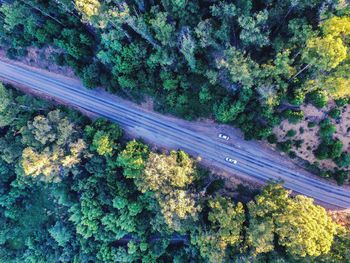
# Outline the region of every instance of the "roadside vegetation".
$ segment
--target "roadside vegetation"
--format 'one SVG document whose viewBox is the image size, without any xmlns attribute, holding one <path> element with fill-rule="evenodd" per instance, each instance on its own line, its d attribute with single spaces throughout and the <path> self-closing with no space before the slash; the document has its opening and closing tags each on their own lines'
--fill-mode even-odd
<svg viewBox="0 0 350 263">
<path fill-rule="evenodd" d="M 102 119 L 90 120 L 76 112 L 21 93 L 11 88 L 0 85 L 0 220 L 0 262 L 7 262 L 223 262 L 348 262 L 350 257 L 347 247 L 350 241 L 350 232 L 334 222 L 324 208 L 313 204 L 313 200 L 303 196 L 291 197 L 281 185 L 272 183 L 260 190 L 251 189 L 239 184 L 232 192 L 224 191 L 224 182 L 218 177 L 201 168 L 199 163 L 180 150 L 167 153 L 154 152 L 144 143 L 136 140 L 126 141 L 123 137 L 123 131 L 116 125 Z"/>
<path fill-rule="evenodd" d="M 227 1 L 196 1 L 173 0 L 151 1 L 141 0 L 119 1 L 77 0 L 73 1 L 61 0 L 54 1 L 14 0 L 3 3 L 0 8 L 0 44 L 9 58 L 14 59 L 28 55 L 28 51 L 35 46 L 38 51 L 50 47 L 50 53 L 42 57 L 63 66 L 69 66 L 88 88 L 103 86 L 109 91 L 136 100 L 142 99 L 145 95 L 153 97 L 156 110 L 173 114 L 188 119 L 211 117 L 220 122 L 235 125 L 243 131 L 247 139 L 265 139 L 276 140 L 273 128 L 285 120 L 294 125 L 306 119 L 304 109 L 309 103 L 321 108 L 336 100 L 337 105 L 348 105 L 350 92 L 349 83 L 349 57 L 350 11 L 349 4 L 343 0 L 325 1 L 320 0 L 304 1 Z M 294 142 L 290 132 L 288 141 L 280 138 L 276 147 L 288 153 L 291 157 L 304 159 L 316 174 L 327 174 L 326 178 L 334 178 L 341 184 L 347 181 L 349 158 L 348 145 L 343 145 L 335 134 L 324 137 L 320 132 L 315 151 L 306 146 L 304 151 L 316 157 L 310 161 L 292 145 L 306 144 L 301 140 Z M 334 119 L 339 119 L 340 109 L 335 109 L 328 115 Z M 317 160 L 327 160 L 329 165 L 322 164 Z M 327 120 L 317 120 L 316 126 Z"/>
</svg>

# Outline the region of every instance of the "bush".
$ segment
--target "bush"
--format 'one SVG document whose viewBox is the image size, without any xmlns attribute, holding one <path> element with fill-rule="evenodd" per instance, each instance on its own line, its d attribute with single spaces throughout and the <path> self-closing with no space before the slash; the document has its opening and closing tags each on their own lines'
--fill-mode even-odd
<svg viewBox="0 0 350 263">
<path fill-rule="evenodd" d="M 271 134 L 271 135 L 267 137 L 267 141 L 271 144 L 273 144 L 277 143 L 278 140 L 276 135 L 275 134 Z"/>
<path fill-rule="evenodd" d="M 323 140 L 315 151 L 314 153 L 317 158 L 321 160 L 328 159 L 335 159 L 341 156 L 343 147 L 343 143 L 339 140 L 338 139 L 334 140 Z"/>
<path fill-rule="evenodd" d="M 293 142 L 294 146 L 298 149 L 301 147 L 304 141 L 305 140 L 296 140 L 294 141 Z"/>
<path fill-rule="evenodd" d="M 349 99 L 347 98 L 343 98 L 335 100 L 335 102 L 338 107 L 342 107 L 349 103 Z"/>
<path fill-rule="evenodd" d="M 342 153 L 343 147 L 343 143 L 339 140 L 337 139 L 331 142 L 333 143 L 330 145 L 329 158 L 334 159 L 340 157 Z"/>
<path fill-rule="evenodd" d="M 345 182 L 347 180 L 349 171 L 340 170 L 336 170 L 333 174 L 333 178 L 336 180 L 338 185 L 343 185 Z"/>
<path fill-rule="evenodd" d="M 293 159 L 297 157 L 296 153 L 294 151 L 290 151 L 289 153 L 289 157 Z"/>
<path fill-rule="evenodd" d="M 65 58 L 63 54 L 61 53 L 57 53 L 53 55 L 53 59 L 55 63 L 59 66 L 64 66 L 65 64 Z"/>
<path fill-rule="evenodd" d="M 328 96 L 326 92 L 317 90 L 318 91 L 314 91 L 308 94 L 308 101 L 318 108 L 320 108 L 325 107 L 328 103 Z"/>
<path fill-rule="evenodd" d="M 16 58 L 18 54 L 17 55 L 17 50 L 14 48 L 9 48 L 6 52 L 6 57 L 10 59 L 14 59 Z"/>
<path fill-rule="evenodd" d="M 23 57 L 27 56 L 28 52 L 26 48 L 21 48 L 17 50 L 17 54 L 19 57 Z"/>
<path fill-rule="evenodd" d="M 340 167 L 345 167 L 350 165 L 350 154 L 346 152 L 344 152 L 340 155 L 341 156 L 335 159 L 335 163 Z"/>
<path fill-rule="evenodd" d="M 297 133 L 295 130 L 291 129 L 287 132 L 286 136 L 288 137 L 292 137 L 296 135 Z"/>
<path fill-rule="evenodd" d="M 319 136 L 323 139 L 331 138 L 336 131 L 336 126 L 331 123 L 330 119 L 325 119 L 321 121 L 320 124 Z"/>
<path fill-rule="evenodd" d="M 326 170 L 321 170 L 319 174 L 320 177 L 324 178 L 329 179 L 333 177 L 333 175 L 330 171 Z"/>
<path fill-rule="evenodd" d="M 288 109 L 282 113 L 283 117 L 287 118 L 288 120 L 291 124 L 295 124 L 302 120 L 304 117 L 304 112 L 302 111 L 295 111 Z"/>
<path fill-rule="evenodd" d="M 323 140 L 319 145 L 317 149 L 314 151 L 314 155 L 315 155 L 317 159 L 322 160 L 324 160 L 328 158 L 328 152 L 327 154 L 328 148 L 328 144 L 326 144 Z"/>
<path fill-rule="evenodd" d="M 288 153 L 291 149 L 292 148 L 292 144 L 291 140 L 287 140 L 287 141 L 277 143 L 277 148 L 283 152 L 284 152 Z"/>
<path fill-rule="evenodd" d="M 222 179 L 217 179 L 212 182 L 211 183 L 207 189 L 207 194 L 209 195 L 213 194 L 221 189 L 223 189 L 225 184 L 225 181 Z"/>
<path fill-rule="evenodd" d="M 88 88 L 92 88 L 97 87 L 100 83 L 100 79 L 101 71 L 99 65 L 95 63 L 93 63 L 83 69 L 82 74 L 82 79 L 84 86 Z"/>
<path fill-rule="evenodd" d="M 294 105 L 299 106 L 304 102 L 305 98 L 305 94 L 303 90 L 301 89 L 296 89 L 293 94 L 293 97 L 290 99 L 290 103 Z"/>
<path fill-rule="evenodd" d="M 313 164 L 311 164 L 311 163 L 307 161 L 306 165 L 306 169 L 309 171 L 314 174 L 318 174 L 318 176 L 321 172 L 321 169 L 319 167 L 317 162 L 316 162 Z"/>
<path fill-rule="evenodd" d="M 307 124 L 308 128 L 312 128 L 316 126 L 316 123 L 314 122 L 308 122 L 308 126 Z"/>
<path fill-rule="evenodd" d="M 336 119 L 338 119 L 340 117 L 341 113 L 341 112 L 338 108 L 334 108 L 330 110 L 328 114 L 331 118 Z"/>
</svg>

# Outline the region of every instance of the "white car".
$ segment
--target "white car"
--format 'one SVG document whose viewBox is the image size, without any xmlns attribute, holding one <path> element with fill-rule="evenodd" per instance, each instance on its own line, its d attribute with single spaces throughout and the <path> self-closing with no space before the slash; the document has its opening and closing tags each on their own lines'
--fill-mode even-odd
<svg viewBox="0 0 350 263">
<path fill-rule="evenodd" d="M 229 140 L 231 138 L 229 136 L 225 134 L 220 133 L 219 132 L 218 137 L 225 140 Z"/>
<path fill-rule="evenodd" d="M 225 160 L 226 161 L 233 164 L 237 164 L 237 160 L 233 159 L 229 157 L 226 157 Z"/>
</svg>

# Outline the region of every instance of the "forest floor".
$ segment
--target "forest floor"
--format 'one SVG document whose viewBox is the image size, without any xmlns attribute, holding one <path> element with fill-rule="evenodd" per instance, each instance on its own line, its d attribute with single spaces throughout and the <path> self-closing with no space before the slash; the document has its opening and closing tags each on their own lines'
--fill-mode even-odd
<svg viewBox="0 0 350 263">
<path fill-rule="evenodd" d="M 43 69 L 72 78 L 76 78 L 72 69 L 66 66 L 59 66 L 54 63 L 53 55 L 58 51 L 50 46 L 47 47 L 39 48 L 35 47 L 31 47 L 27 48 L 28 53 L 27 56 L 21 57 L 16 60 L 30 66 Z M 6 58 L 5 51 L 0 48 L 0 58 L 5 61 L 13 61 Z"/>
<path fill-rule="evenodd" d="M 297 124 L 291 124 L 286 120 L 282 121 L 279 126 L 276 126 L 273 131 L 276 135 L 279 141 L 283 141 L 288 139 L 293 140 L 302 140 L 303 142 L 300 148 L 293 146 L 293 150 L 298 157 L 308 161 L 312 164 L 319 163 L 320 168 L 327 170 L 332 170 L 338 166 L 331 160 L 318 160 L 312 152 L 317 149 L 320 142 L 318 134 L 319 130 L 319 122 L 328 117 L 329 110 L 335 107 L 334 101 L 331 101 L 326 108 L 319 109 L 309 104 L 301 106 L 301 110 L 304 112 L 305 116 L 303 120 Z M 339 139 L 344 145 L 344 151 L 350 152 L 350 105 L 344 105 L 346 106 L 340 107 L 341 113 L 340 119 L 336 120 L 329 118 L 336 127 L 335 137 Z M 288 138 L 286 134 L 290 130 L 296 131 L 296 135 L 290 138 Z M 313 127 L 308 127 L 308 122 L 313 122 L 317 125 Z"/>
</svg>

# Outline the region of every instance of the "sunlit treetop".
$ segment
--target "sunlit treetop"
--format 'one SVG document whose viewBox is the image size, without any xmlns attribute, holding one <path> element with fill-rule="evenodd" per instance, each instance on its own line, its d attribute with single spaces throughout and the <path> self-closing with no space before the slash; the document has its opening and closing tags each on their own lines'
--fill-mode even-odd
<svg viewBox="0 0 350 263">
<path fill-rule="evenodd" d="M 77 8 L 82 14 L 88 18 L 90 18 L 93 16 L 98 15 L 101 5 L 99 1 L 97 0 L 75 0 L 75 3 Z"/>
</svg>

